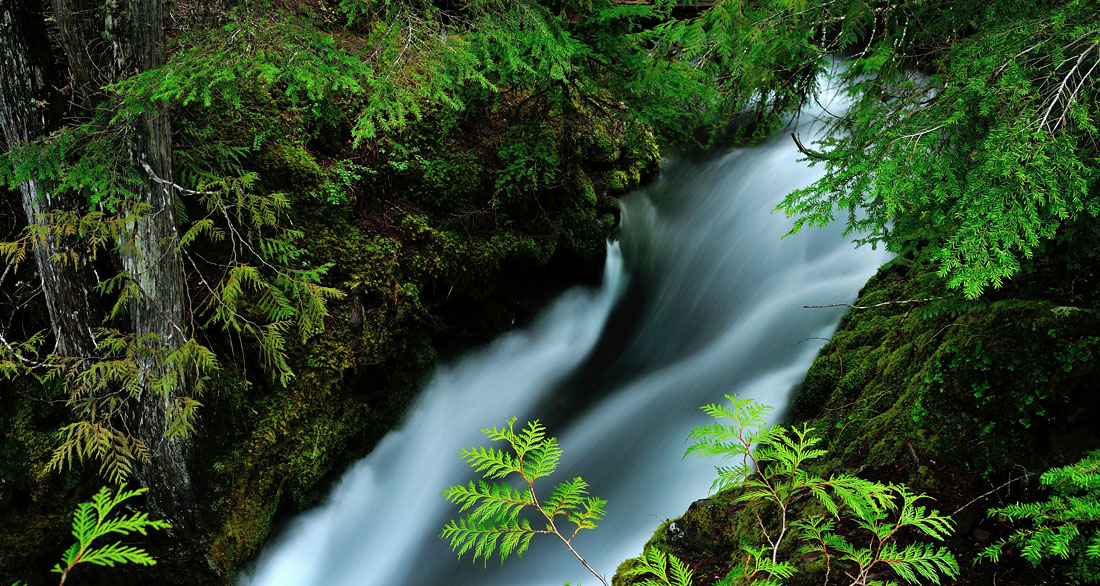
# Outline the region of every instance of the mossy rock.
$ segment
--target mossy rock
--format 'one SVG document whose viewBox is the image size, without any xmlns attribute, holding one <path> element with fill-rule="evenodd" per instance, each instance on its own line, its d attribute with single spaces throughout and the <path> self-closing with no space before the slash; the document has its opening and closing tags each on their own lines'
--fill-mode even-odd
<svg viewBox="0 0 1100 586">
<path fill-rule="evenodd" d="M 314 156 L 302 145 L 284 141 L 280 141 L 268 146 L 261 151 L 258 158 L 259 171 L 265 182 L 274 187 L 302 193 L 314 191 L 322 182 L 324 173 Z"/>
<path fill-rule="evenodd" d="M 1096 352 L 1100 346 L 1100 312 L 1083 308 L 1065 308 L 1043 300 L 1003 299 L 964 303 L 948 298 L 918 304 L 896 303 L 851 312 L 811 366 L 789 411 L 793 420 L 811 422 L 825 438 L 828 449 L 849 465 L 883 466 L 913 450 L 935 458 L 988 470 L 1023 464 L 1038 467 L 1074 457 L 1071 452 L 1051 452 L 1053 438 L 1083 424 L 1088 413 L 1097 410 L 1096 385 L 1089 373 L 1096 367 Z M 886 302 L 939 297 L 929 270 L 914 261 L 899 261 L 881 271 L 865 287 L 855 305 L 864 307 Z"/>
<path fill-rule="evenodd" d="M 693 502 L 681 517 L 663 522 L 644 547 L 642 551 L 654 550 L 675 555 L 695 568 L 695 584 L 710 584 L 724 577 L 731 558 L 760 533 L 751 509 L 736 500 L 737 492 L 726 491 Z M 633 586 L 644 582 L 645 576 L 632 575 L 631 570 L 640 566 L 639 558 L 632 558 L 620 563 L 612 579 L 612 586 Z"/>
</svg>

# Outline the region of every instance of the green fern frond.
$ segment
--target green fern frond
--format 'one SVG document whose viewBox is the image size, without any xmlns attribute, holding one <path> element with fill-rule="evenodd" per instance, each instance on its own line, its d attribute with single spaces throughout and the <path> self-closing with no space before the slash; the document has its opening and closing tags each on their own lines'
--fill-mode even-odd
<svg viewBox="0 0 1100 586">
<path fill-rule="evenodd" d="M 147 492 L 145 488 L 128 491 L 124 484 L 114 494 L 105 486 L 90 501 L 79 504 L 73 514 L 72 535 L 77 541 L 62 554 L 62 561 L 51 570 L 66 576 L 75 566 L 81 563 L 112 567 L 117 564 L 132 563 L 142 565 L 153 565 L 157 562 L 145 550 L 116 542 L 105 546 L 94 547 L 94 542 L 102 537 L 113 534 L 128 535 L 134 532 L 146 535 L 148 530 L 167 529 L 171 527 L 167 522 L 149 519 L 147 513 L 137 512 L 128 516 L 110 516 L 124 501 Z"/>
<path fill-rule="evenodd" d="M 954 557 L 948 549 L 942 546 L 938 547 L 928 543 L 916 543 L 907 545 L 903 548 L 899 548 L 894 542 L 885 543 L 879 555 L 881 562 L 887 565 L 902 579 L 913 584 L 919 584 L 926 580 L 933 584 L 940 584 L 943 577 L 954 579 L 959 575 L 960 569 Z"/>
<path fill-rule="evenodd" d="M 556 438 L 547 437 L 545 427 L 536 420 L 517 430 L 514 416 L 502 427 L 494 427 L 480 430 L 489 440 L 508 444 L 505 448 L 479 446 L 463 449 L 458 455 L 483 478 L 464 485 L 455 485 L 442 492 L 443 496 L 467 515 L 445 525 L 439 537 L 447 540 L 458 557 L 471 553 L 475 562 L 498 555 L 502 562 L 511 555 L 522 556 L 535 533 L 555 534 L 567 545 L 581 529 L 592 529 L 603 516 L 606 501 L 587 495 L 588 484 L 579 477 L 558 484 L 543 504 L 535 495 L 534 482 L 556 470 L 562 453 Z M 546 529 L 534 529 L 528 520 L 520 515 L 528 510 L 546 520 Z M 555 522 L 561 515 L 576 526 L 571 535 L 563 534 Z M 514 476 L 522 483 L 519 489 L 505 481 Z"/>
<path fill-rule="evenodd" d="M 623 572 L 624 577 L 644 577 L 644 582 L 633 582 L 639 586 L 693 586 L 693 573 L 689 566 L 677 557 L 660 551 L 655 548 L 647 548 L 638 560 L 640 563 Z"/>
<path fill-rule="evenodd" d="M 480 559 L 486 561 L 498 553 L 502 562 L 513 554 L 520 558 L 527 551 L 531 538 L 537 533 L 549 533 L 549 531 L 532 529 L 529 522 L 524 519 L 498 519 L 477 521 L 467 518 L 452 520 L 445 525 L 440 537 L 449 540 L 452 550 L 460 558 L 472 550 L 474 562 Z"/>
</svg>

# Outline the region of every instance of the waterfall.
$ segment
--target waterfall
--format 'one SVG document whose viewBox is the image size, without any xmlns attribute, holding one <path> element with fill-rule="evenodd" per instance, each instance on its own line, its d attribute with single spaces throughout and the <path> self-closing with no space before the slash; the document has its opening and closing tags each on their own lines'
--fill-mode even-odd
<svg viewBox="0 0 1100 586">
<path fill-rule="evenodd" d="M 458 515 L 439 492 L 473 477 L 455 454 L 461 448 L 485 444 L 477 429 L 502 425 L 508 418 L 541 419 L 560 440 L 564 453 L 558 472 L 545 486 L 580 474 L 590 483 L 592 494 L 608 500 L 607 515 L 597 530 L 582 532 L 573 545 L 608 579 L 619 562 L 637 554 L 659 522 L 682 513 L 692 500 L 705 496 L 713 478 L 713 462 L 682 459 L 687 432 L 707 419 L 696 407 L 735 392 L 782 409 L 843 311 L 803 309 L 803 305 L 849 302 L 887 256 L 886 252 L 853 247 L 837 225 L 782 239 L 791 221 L 771 211 L 788 192 L 820 178 L 821 172 L 796 161 L 799 154 L 789 139 L 775 139 L 759 146 L 670 164 L 654 184 L 623 199 L 618 242 L 610 242 L 603 286 L 565 292 L 528 327 L 511 333 L 453 363 L 440 365 L 401 426 L 345 474 L 324 505 L 296 519 L 266 548 L 241 586 L 545 586 L 596 582 L 557 541 L 537 535 L 524 559 L 486 565 L 457 560 L 437 534 L 446 520 Z M 798 131 L 810 137 L 816 128 L 806 123 Z"/>
</svg>

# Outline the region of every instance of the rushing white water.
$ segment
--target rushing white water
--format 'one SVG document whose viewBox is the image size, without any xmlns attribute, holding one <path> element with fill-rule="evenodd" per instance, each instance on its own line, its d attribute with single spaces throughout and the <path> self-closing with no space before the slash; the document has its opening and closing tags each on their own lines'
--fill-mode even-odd
<svg viewBox="0 0 1100 586">
<path fill-rule="evenodd" d="M 840 315 L 839 310 L 802 309 L 803 305 L 847 302 L 887 256 L 881 251 L 854 248 L 836 229 L 810 230 L 781 241 L 790 221 L 771 211 L 783 195 L 820 177 L 820 172 L 797 162 L 798 154 L 790 140 L 776 140 L 754 148 L 735 151 L 700 162 L 679 162 L 651 187 L 624 199 L 619 243 L 610 245 L 604 283 L 599 290 L 574 289 L 564 294 L 528 328 L 505 335 L 491 345 L 450 365 L 441 365 L 400 429 L 389 434 L 369 456 L 350 468 L 325 505 L 299 518 L 261 555 L 252 574 L 241 579 L 242 586 L 474 586 L 537 586 L 596 581 L 559 543 L 537 537 L 521 562 L 479 564 L 456 560 L 437 533 L 455 511 L 439 494 L 444 488 L 472 477 L 455 453 L 461 448 L 485 443 L 477 431 L 518 416 L 521 421 L 540 417 L 560 439 L 565 453 L 557 480 L 581 475 L 590 483 L 593 493 L 610 501 L 601 528 L 578 536 L 574 544 L 607 579 L 621 560 L 636 555 L 660 521 L 681 514 L 693 499 L 705 496 L 713 476 L 712 462 L 682 460 L 687 432 L 706 418 L 696 408 L 734 392 L 782 408 Z"/>
</svg>

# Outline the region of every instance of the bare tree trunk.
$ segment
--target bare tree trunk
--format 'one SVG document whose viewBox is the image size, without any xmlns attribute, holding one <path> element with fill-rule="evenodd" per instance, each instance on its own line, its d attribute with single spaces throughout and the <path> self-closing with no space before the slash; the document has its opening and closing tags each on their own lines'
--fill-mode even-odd
<svg viewBox="0 0 1100 586">
<path fill-rule="evenodd" d="M 171 131 L 167 114 L 147 114 L 128 128 L 129 157 L 136 169 L 148 166 L 163 184 L 150 177 L 142 184 L 131 187 L 151 209 L 132 225 L 133 247 L 121 256 L 123 268 L 131 274 L 143 293 L 129 306 L 131 327 L 135 335 L 156 334 L 167 350 L 176 350 L 186 341 L 185 326 L 188 321 L 182 260 L 178 251 L 176 193 L 169 186 L 173 176 Z M 52 0 L 55 16 L 74 80 L 89 104 L 102 100 L 100 89 L 127 76 L 164 65 L 163 0 Z M 154 508 L 185 530 L 191 525 L 191 511 L 196 501 L 186 462 L 188 443 L 182 438 L 165 437 L 167 418 L 172 403 L 190 389 L 172 389 L 166 394 L 156 395 L 148 386 L 139 406 L 129 417 L 134 433 L 149 446 L 152 461 L 140 469 L 139 476 L 150 489 Z M 159 365 L 149 362 L 146 375 L 151 380 L 159 376 Z"/>
<path fill-rule="evenodd" d="M 49 85 L 54 81 L 51 56 L 41 14 L 33 14 L 28 2 L 21 0 L 0 0 L 0 124 L 8 148 L 16 148 L 45 134 L 51 126 L 48 116 L 48 106 L 51 100 Z M 91 328 L 94 323 L 89 298 L 90 282 L 82 277 L 77 266 L 52 260 L 65 254 L 75 242 L 63 242 L 45 230 L 44 237 L 35 240 L 34 253 L 58 354 L 87 357 L 94 355 L 95 345 Z M 22 204 L 28 225 L 41 224 L 50 212 L 66 209 L 66 204 L 41 187 L 37 180 L 27 180 L 20 185 Z"/>
</svg>

